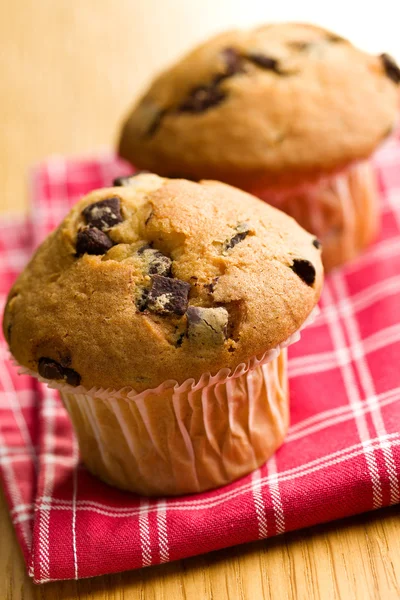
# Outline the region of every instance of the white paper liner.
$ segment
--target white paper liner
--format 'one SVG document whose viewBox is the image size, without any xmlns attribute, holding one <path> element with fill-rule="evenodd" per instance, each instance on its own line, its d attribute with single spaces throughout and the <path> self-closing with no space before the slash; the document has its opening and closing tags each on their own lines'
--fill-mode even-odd
<svg viewBox="0 0 400 600">
<path fill-rule="evenodd" d="M 356 163 L 336 174 L 321 179 L 316 183 L 303 185 L 293 189 L 281 190 L 277 192 L 255 190 L 254 193 L 264 200 L 289 214 L 307 230 L 316 235 L 322 241 L 324 266 L 327 270 L 351 260 L 375 237 L 379 226 L 378 211 L 378 195 L 374 172 L 371 160 Z"/>
<path fill-rule="evenodd" d="M 78 439 L 82 459 L 91 472 L 112 485 L 148 496 L 176 495 L 203 491 L 226 484 L 248 473 L 264 463 L 284 440 L 289 419 L 286 360 L 286 347 L 301 338 L 300 329 L 275 348 L 238 366 L 234 369 L 221 369 L 216 375 L 204 374 L 197 383 L 192 378 L 179 385 L 175 380 L 166 381 L 156 388 L 137 393 L 129 387 L 119 390 L 90 389 L 51 382 L 26 369 L 21 370 L 58 389 L 72 420 Z M 301 328 L 313 321 L 318 309 L 314 309 Z"/>
<path fill-rule="evenodd" d="M 83 460 L 90 471 L 111 485 L 147 496 L 176 495 L 199 492 L 226 484 L 250 472 L 266 461 L 283 441 L 288 427 L 288 402 L 286 372 L 286 348 L 277 358 L 238 377 L 182 393 L 170 388 L 162 393 L 139 398 L 104 398 L 61 392 L 61 396 L 73 422 Z"/>
</svg>

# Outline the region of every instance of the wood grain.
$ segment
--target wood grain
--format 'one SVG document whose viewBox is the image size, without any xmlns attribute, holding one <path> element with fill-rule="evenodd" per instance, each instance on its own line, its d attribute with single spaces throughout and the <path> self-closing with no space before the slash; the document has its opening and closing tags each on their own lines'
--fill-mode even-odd
<svg viewBox="0 0 400 600">
<path fill-rule="evenodd" d="M 87 0 L 80 2 L 61 0 L 22 0 L 0 3 L 0 169 L 2 186 L 0 210 L 7 213 L 26 209 L 28 167 L 51 153 L 86 153 L 114 143 L 118 123 L 132 99 L 153 72 L 174 58 L 183 49 L 213 30 L 207 9 L 191 15 L 194 4 L 181 0 L 135 2 L 131 0 Z M 311 529 L 154 568 L 83 581 L 33 586 L 27 576 L 3 498 L 0 493 L 0 600 L 131 600 L 256 600 L 323 599 L 389 600 L 400 599 L 400 508 L 394 507 L 344 521 Z M 200 4 L 206 9 L 218 4 L 220 18 L 229 3 L 204 0 Z"/>
<path fill-rule="evenodd" d="M 23 560 L 16 542 L 3 497 L 0 495 L 0 599 L 5 600 L 192 600 L 341 600 L 394 600 L 400 598 L 400 538 L 399 534 L 400 506 L 393 507 L 331 524 L 314 527 L 304 531 L 290 533 L 280 537 L 219 551 L 161 566 L 76 582 L 72 581 L 33 586 L 25 573 Z"/>
</svg>

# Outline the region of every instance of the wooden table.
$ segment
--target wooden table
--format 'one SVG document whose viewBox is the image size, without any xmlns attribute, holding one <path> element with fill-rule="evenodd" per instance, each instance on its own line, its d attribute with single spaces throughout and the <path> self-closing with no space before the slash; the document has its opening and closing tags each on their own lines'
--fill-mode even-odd
<svg viewBox="0 0 400 600">
<path fill-rule="evenodd" d="M 87 0 L 75 3 L 65 0 L 25 0 L 14 3 L 4 1 L 0 7 L 0 159 L 1 184 L 0 211 L 21 212 L 26 208 L 27 168 L 50 153 L 80 153 L 91 152 L 113 143 L 119 121 L 139 87 L 143 85 L 151 72 L 175 57 L 177 53 L 210 30 L 206 20 L 188 18 L 185 0 L 148 0 L 142 3 L 125 0 Z M 61 599 L 224 600 L 297 599 L 400 599 L 400 509 L 396 507 L 277 538 L 145 570 L 77 582 L 68 582 L 35 587 L 27 577 L 3 498 L 0 493 L 0 600 Z M 161 27 L 171 17 L 172 26 Z M 186 18 L 184 24 L 179 21 L 180 14 Z M 202 2 L 211 6 L 212 0 Z"/>
</svg>

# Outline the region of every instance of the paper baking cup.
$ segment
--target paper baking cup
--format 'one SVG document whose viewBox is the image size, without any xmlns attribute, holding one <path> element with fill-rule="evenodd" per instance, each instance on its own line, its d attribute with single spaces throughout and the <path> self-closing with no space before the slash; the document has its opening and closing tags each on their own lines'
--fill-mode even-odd
<svg viewBox="0 0 400 600">
<path fill-rule="evenodd" d="M 70 415 L 78 439 L 82 460 L 90 471 L 109 484 L 147 496 L 177 495 L 202 491 L 226 484 L 250 472 L 265 462 L 282 443 L 288 427 L 288 395 L 286 362 L 287 352 L 286 347 L 299 339 L 300 335 L 298 331 L 277 347 L 236 367 L 233 371 L 227 368 L 220 370 L 216 375 L 204 374 L 197 383 L 192 378 L 179 385 L 175 380 L 166 381 L 156 388 L 137 393 L 131 388 L 116 390 L 76 387 L 43 379 L 36 373 L 23 369 L 58 390 Z M 315 308 L 303 327 L 315 317 Z"/>
<path fill-rule="evenodd" d="M 372 160 L 357 163 L 335 175 L 321 180 L 316 184 L 304 186 L 299 188 L 272 193 L 267 190 L 263 192 L 255 191 L 256 195 L 290 215 L 304 228 L 317 236 L 322 243 L 323 251 L 322 256 L 325 270 L 329 270 L 352 259 L 373 240 L 377 233 L 379 225 L 378 212 L 378 194 Z"/>
<path fill-rule="evenodd" d="M 210 384 L 198 389 L 180 391 L 170 387 L 156 393 L 142 394 L 138 397 L 102 397 L 61 392 L 62 399 L 71 417 L 78 438 L 82 459 L 91 472 L 112 485 L 148 496 L 182 494 L 201 491 L 226 484 L 253 470 L 263 463 L 283 441 L 288 425 L 288 406 L 286 376 L 286 349 L 276 359 L 233 379 Z"/>
</svg>

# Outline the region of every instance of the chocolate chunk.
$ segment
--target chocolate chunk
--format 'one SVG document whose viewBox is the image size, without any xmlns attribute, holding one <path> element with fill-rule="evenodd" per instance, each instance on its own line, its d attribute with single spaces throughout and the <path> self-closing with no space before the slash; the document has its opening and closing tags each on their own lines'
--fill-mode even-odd
<svg viewBox="0 0 400 600">
<path fill-rule="evenodd" d="M 149 171 L 145 170 L 139 170 L 141 171 L 137 171 L 131 175 L 127 176 L 122 176 L 114 179 L 113 182 L 113 186 L 116 187 L 128 187 L 132 185 L 132 181 L 136 176 L 140 174 L 149 173 Z"/>
<path fill-rule="evenodd" d="M 208 85 L 203 85 L 192 89 L 188 97 L 179 105 L 178 110 L 180 112 L 184 112 L 201 113 L 221 103 L 225 99 L 226 95 L 219 87 L 218 82 L 214 82 Z"/>
<path fill-rule="evenodd" d="M 178 107 L 178 112 L 186 112 L 201 113 L 221 103 L 226 97 L 226 93 L 220 89 L 219 85 L 224 80 L 244 71 L 243 58 L 236 49 L 229 47 L 222 50 L 222 57 L 225 64 L 225 69 L 222 73 L 217 73 L 209 84 L 204 84 L 196 87 L 191 90 L 188 96 Z"/>
<path fill-rule="evenodd" d="M 188 302 L 188 296 L 190 289 L 190 284 L 178 279 L 170 278 L 160 275 L 154 275 L 152 279 L 152 286 L 149 293 L 147 301 L 147 308 L 160 314 L 170 314 L 183 315 L 186 310 Z"/>
<path fill-rule="evenodd" d="M 206 308 L 189 306 L 186 313 L 188 325 L 188 340 L 209 345 L 214 345 L 223 344 L 226 338 L 227 333 L 228 313 L 226 309 L 222 307 L 212 308 Z"/>
<path fill-rule="evenodd" d="M 152 248 L 148 246 L 145 246 L 139 249 L 138 254 L 142 256 L 147 268 L 148 273 L 152 275 L 155 274 L 162 275 L 166 277 L 171 276 L 171 270 L 172 262 L 170 258 L 164 255 L 159 251 Z"/>
<path fill-rule="evenodd" d="M 251 53 L 247 55 L 248 59 L 255 64 L 265 69 L 274 71 L 275 73 L 280 74 L 280 71 L 278 67 L 278 60 L 274 58 L 264 55 L 260 53 Z"/>
<path fill-rule="evenodd" d="M 212 294 L 214 291 L 218 281 L 219 277 L 215 277 L 212 281 L 212 282 L 208 284 L 204 284 L 204 288 L 206 289 L 208 293 Z"/>
<path fill-rule="evenodd" d="M 113 245 L 112 241 L 106 234 L 96 227 L 86 227 L 77 232 L 76 251 L 77 255 L 80 256 L 84 254 L 99 255 L 105 254 Z"/>
<path fill-rule="evenodd" d="M 315 238 L 312 243 L 317 249 L 320 249 L 322 245 L 319 239 L 317 238 Z"/>
<path fill-rule="evenodd" d="M 41 357 L 38 364 L 38 371 L 41 376 L 46 379 L 59 380 L 63 379 L 64 377 L 63 373 L 63 369 L 61 365 L 55 361 L 49 358 Z"/>
<path fill-rule="evenodd" d="M 223 252 L 233 248 L 233 247 L 246 238 L 250 231 L 247 223 L 239 223 L 236 228 L 237 233 L 233 237 L 226 240 L 223 245 Z"/>
<path fill-rule="evenodd" d="M 182 346 L 185 336 L 185 334 L 186 333 L 183 332 L 179 333 L 175 343 L 175 346 L 179 348 L 180 347 Z"/>
<path fill-rule="evenodd" d="M 149 262 L 149 274 L 155 274 L 162 275 L 167 277 L 171 275 L 171 268 L 172 262 L 169 258 L 165 256 L 160 252 L 152 250 L 153 255 L 151 260 Z"/>
<path fill-rule="evenodd" d="M 293 263 L 290 267 L 307 285 L 312 286 L 315 280 L 316 273 L 314 267 L 311 262 L 305 259 L 294 259 Z"/>
<path fill-rule="evenodd" d="M 136 294 L 135 304 L 139 311 L 141 312 L 145 311 L 145 310 L 147 306 L 147 301 L 149 293 L 149 291 L 147 288 L 143 288 Z"/>
<path fill-rule="evenodd" d="M 214 81 L 219 81 L 226 78 L 231 77 L 236 74 L 243 72 L 243 58 L 235 48 L 229 47 L 222 50 L 222 55 L 226 68 L 224 75 L 217 75 Z"/>
<path fill-rule="evenodd" d="M 170 338 L 169 338 L 171 342 L 176 348 L 180 348 L 187 337 L 187 320 L 181 317 L 175 326 L 174 332 Z"/>
<path fill-rule="evenodd" d="M 65 368 L 63 369 L 64 373 L 64 377 L 69 385 L 76 387 L 76 386 L 80 385 L 81 380 L 81 376 L 74 370 L 70 368 Z"/>
<path fill-rule="evenodd" d="M 82 213 L 85 218 L 88 225 L 92 227 L 95 227 L 103 231 L 113 227 L 123 221 L 120 208 L 120 199 L 117 197 L 111 197 L 90 205 L 85 208 Z"/>
<path fill-rule="evenodd" d="M 77 372 L 70 368 L 65 368 L 60 364 L 52 359 L 45 357 L 40 357 L 38 364 L 38 369 L 39 375 L 46 379 L 53 380 L 65 380 L 68 384 L 76 387 L 80 384 L 81 376 Z"/>
<path fill-rule="evenodd" d="M 395 60 L 387 53 L 384 53 L 380 55 L 386 74 L 394 83 L 399 84 L 400 82 L 400 69 Z"/>
<path fill-rule="evenodd" d="M 226 244 L 224 248 L 226 250 L 233 248 L 236 245 L 241 241 L 245 239 L 245 238 L 248 234 L 248 231 L 244 231 L 246 232 L 242 232 L 238 233 L 229 240 Z"/>
<path fill-rule="evenodd" d="M 165 115 L 166 115 L 168 111 L 166 110 L 159 110 L 161 111 L 157 112 L 146 132 L 146 135 L 149 136 L 154 135 L 159 128 Z"/>
<path fill-rule="evenodd" d="M 195 87 L 191 89 L 188 95 L 178 107 L 177 112 L 201 113 L 219 104 L 226 98 L 226 94 L 220 89 L 219 84 L 226 79 L 244 71 L 243 58 L 236 49 L 229 47 L 222 50 L 222 57 L 225 64 L 225 70 L 215 75 L 210 83 L 206 83 Z M 151 136 L 158 130 L 164 117 L 169 113 L 171 109 L 163 109 L 156 113 L 147 130 L 146 135 Z"/>
</svg>

